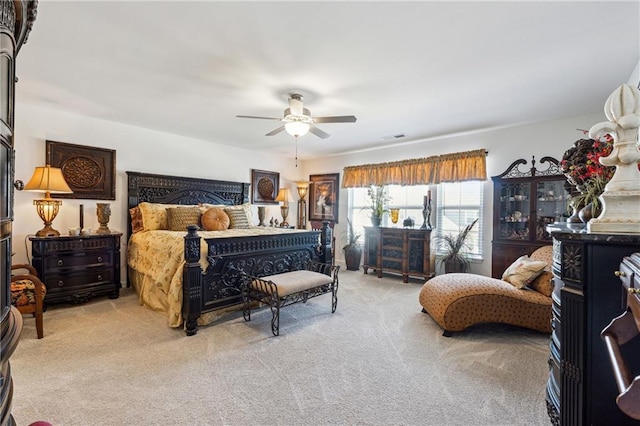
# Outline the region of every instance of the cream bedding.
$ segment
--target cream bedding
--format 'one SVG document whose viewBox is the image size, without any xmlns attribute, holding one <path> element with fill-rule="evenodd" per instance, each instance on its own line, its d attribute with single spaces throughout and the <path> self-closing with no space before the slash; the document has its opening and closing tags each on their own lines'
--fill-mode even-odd
<svg viewBox="0 0 640 426">
<path fill-rule="evenodd" d="M 178 327 L 182 325 L 182 276 L 184 263 L 184 237 L 187 232 L 182 232 L 162 230 L 140 232 L 133 234 L 129 241 L 127 253 L 127 262 L 129 269 L 129 280 L 139 294 L 139 303 L 154 310 L 166 313 L 169 327 Z M 200 262 L 203 269 L 207 266 L 206 258 L 208 249 L 205 238 L 224 238 L 228 237 L 269 235 L 296 232 L 308 232 L 304 230 L 299 230 L 265 227 L 253 227 L 249 229 L 231 229 L 223 231 L 198 231 L 201 237 L 201 257 Z"/>
</svg>

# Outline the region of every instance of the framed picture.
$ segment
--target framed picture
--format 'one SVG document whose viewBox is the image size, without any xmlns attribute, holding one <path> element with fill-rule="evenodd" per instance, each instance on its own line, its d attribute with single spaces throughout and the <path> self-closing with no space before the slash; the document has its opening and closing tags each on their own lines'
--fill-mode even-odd
<svg viewBox="0 0 640 426">
<path fill-rule="evenodd" d="M 279 187 L 279 173 L 275 172 L 252 169 L 251 183 L 252 189 L 251 193 L 252 195 L 251 200 L 253 204 L 279 204 L 275 199 L 278 193 Z"/>
<path fill-rule="evenodd" d="M 52 141 L 46 140 L 46 158 L 47 164 L 61 169 L 66 182 L 73 191 L 73 194 L 51 194 L 55 198 L 115 200 L 115 181 L 116 151 L 107 149 Z"/>
<path fill-rule="evenodd" d="M 339 173 L 333 174 L 310 175 L 310 182 L 309 220 L 314 221 L 321 221 L 326 220 L 338 223 L 339 203 Z"/>
</svg>

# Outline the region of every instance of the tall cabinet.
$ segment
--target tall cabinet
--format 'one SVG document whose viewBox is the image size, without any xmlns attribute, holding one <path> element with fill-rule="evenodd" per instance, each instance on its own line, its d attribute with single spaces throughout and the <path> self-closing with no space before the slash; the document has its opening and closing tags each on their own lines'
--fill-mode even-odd
<svg viewBox="0 0 640 426">
<path fill-rule="evenodd" d="M 600 334 L 613 318 L 623 313 L 626 307 L 626 294 L 619 278 L 616 274 L 624 257 L 640 251 L 640 235 L 592 234 L 569 230 L 558 225 L 551 228 L 553 240 L 553 269 L 554 279 L 552 332 L 549 359 L 550 373 L 547 385 L 547 407 L 552 424 L 566 426 L 597 425 L 638 425 L 640 422 L 625 415 L 616 405 L 618 391 L 605 344 Z M 640 339 L 634 339 L 620 347 L 632 375 L 640 374 Z"/>
<path fill-rule="evenodd" d="M 567 180 L 560 169 L 558 160 L 551 157 L 543 157 L 539 162 L 545 169 L 539 170 L 535 167 L 536 161 L 534 156 L 531 161 L 531 167 L 523 171 L 519 168 L 528 163 L 523 158 L 513 162 L 502 174 L 492 177 L 494 190 L 493 215 L 492 268 L 492 277 L 500 278 L 505 269 L 513 263 L 520 256 L 529 254 L 539 247 L 551 244 L 551 238 L 546 229 L 547 225 L 565 220 L 568 214 L 569 193 L 565 187 Z"/>
<path fill-rule="evenodd" d="M 22 315 L 11 306 L 10 292 L 12 240 L 14 164 L 14 97 L 15 75 L 15 58 L 21 46 L 26 40 L 36 16 L 37 1 L 15 0 L 13 1 L 0 1 L 0 188 L 0 278 L 1 282 L 0 289 L 0 425 L 14 425 L 14 420 L 11 414 L 11 401 L 13 389 L 9 359 L 18 343 L 22 326 Z"/>
</svg>

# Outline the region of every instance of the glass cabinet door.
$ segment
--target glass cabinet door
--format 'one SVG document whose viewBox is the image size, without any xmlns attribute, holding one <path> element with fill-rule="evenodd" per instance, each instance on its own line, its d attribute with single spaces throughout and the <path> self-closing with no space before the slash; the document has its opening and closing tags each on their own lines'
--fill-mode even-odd
<svg viewBox="0 0 640 426">
<path fill-rule="evenodd" d="M 546 230 L 546 225 L 556 222 L 563 222 L 570 215 L 569 208 L 570 195 L 564 188 L 565 180 L 555 180 L 553 181 L 539 181 L 536 186 L 536 215 L 537 219 L 536 228 L 535 239 L 539 241 L 550 241 L 551 237 Z"/>
<path fill-rule="evenodd" d="M 503 183 L 500 188 L 500 209 L 499 238 L 509 240 L 529 240 L 530 236 L 530 229 L 529 224 L 531 208 L 531 183 L 517 183 Z"/>
</svg>

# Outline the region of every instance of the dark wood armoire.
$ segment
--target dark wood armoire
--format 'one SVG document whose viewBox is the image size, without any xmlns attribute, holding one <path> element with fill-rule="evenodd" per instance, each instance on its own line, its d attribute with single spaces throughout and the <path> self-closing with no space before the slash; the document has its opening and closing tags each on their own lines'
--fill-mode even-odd
<svg viewBox="0 0 640 426">
<path fill-rule="evenodd" d="M 619 409 L 616 403 L 618 391 L 605 343 L 600 334 L 613 318 L 623 313 L 626 307 L 626 292 L 616 274 L 624 257 L 640 251 L 640 234 L 621 235 L 617 234 L 599 234 L 570 230 L 565 227 L 555 226 L 551 228 L 553 241 L 553 267 L 554 281 L 552 330 L 549 361 L 550 373 L 547 385 L 547 407 L 552 424 L 558 426 L 605 425 L 639 425 L 640 421 L 630 418 Z M 640 339 L 634 339 L 623 346 L 622 351 L 634 376 L 640 373 Z"/>
<path fill-rule="evenodd" d="M 37 1 L 15 0 L 13 1 L 0 1 L 0 188 L 0 276 L 1 281 L 0 296 L 0 425 L 13 425 L 14 421 L 11 412 L 11 403 L 13 388 L 9 359 L 18 343 L 22 327 L 22 318 L 20 313 L 11 306 L 10 291 L 12 243 L 14 161 L 14 117 L 15 59 L 21 46 L 25 43 L 36 17 Z"/>
</svg>

